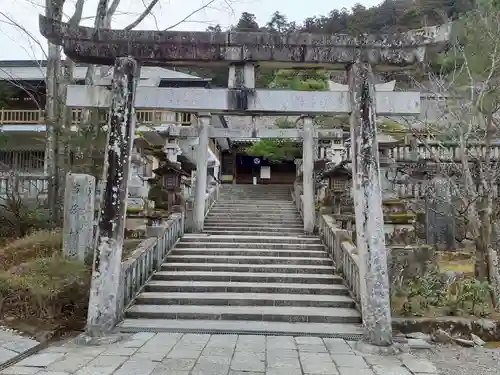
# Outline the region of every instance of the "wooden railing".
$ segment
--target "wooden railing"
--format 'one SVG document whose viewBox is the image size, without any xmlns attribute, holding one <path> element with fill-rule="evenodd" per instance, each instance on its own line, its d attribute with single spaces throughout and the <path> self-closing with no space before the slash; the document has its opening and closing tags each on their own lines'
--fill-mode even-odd
<svg viewBox="0 0 500 375">
<path fill-rule="evenodd" d="M 191 125 L 195 117 L 188 114 L 184 114 L 190 116 L 179 116 L 174 112 L 166 110 L 136 110 L 137 121 L 141 124 L 158 124 L 173 123 L 183 125 Z M 44 124 L 44 110 L 12 110 L 0 109 L 0 125 L 13 124 Z M 77 125 L 81 123 L 83 110 L 81 109 L 72 109 L 72 124 Z M 105 112 L 99 112 L 99 122 L 104 124 L 107 120 L 108 114 Z"/>
<path fill-rule="evenodd" d="M 21 196 L 34 198 L 46 196 L 48 192 L 48 177 L 41 175 L 25 175 L 7 174 L 5 175 L 0 175 L 0 196 L 4 197 L 10 194 L 18 194 Z"/>
<path fill-rule="evenodd" d="M 350 239 L 350 232 L 346 230 L 342 230 L 335 226 L 335 222 L 333 218 L 327 215 L 320 215 L 319 220 L 319 230 L 321 238 L 326 247 L 328 252 L 335 264 L 336 270 L 343 276 L 345 283 L 357 305 L 360 310 L 361 297 L 361 293 L 359 263 L 359 259 L 356 248 Z"/>
<path fill-rule="evenodd" d="M 43 119 L 43 111 L 37 110 L 6 110 L 0 109 L 0 124 L 39 124 Z"/>
</svg>

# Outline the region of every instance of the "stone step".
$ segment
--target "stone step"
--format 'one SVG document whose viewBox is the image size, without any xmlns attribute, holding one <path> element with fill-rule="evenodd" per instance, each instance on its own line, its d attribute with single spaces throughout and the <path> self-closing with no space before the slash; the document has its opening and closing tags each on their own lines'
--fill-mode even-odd
<svg viewBox="0 0 500 375">
<path fill-rule="evenodd" d="M 349 295 L 348 289 L 343 285 L 341 277 L 334 277 L 334 281 L 338 284 L 312 284 L 290 283 L 269 283 L 247 282 L 229 282 L 207 281 L 176 281 L 150 280 L 145 289 L 146 292 L 161 292 L 165 293 L 180 292 L 205 293 L 220 293 L 224 292 L 233 293 L 266 293 L 289 294 L 326 295 L 341 295 L 345 296 Z"/>
<path fill-rule="evenodd" d="M 125 314 L 125 318 L 168 319 L 180 319 L 227 320 L 235 320 L 268 321 L 322 323 L 361 323 L 360 315 L 356 310 L 347 308 L 292 307 L 288 306 L 203 306 L 177 305 L 134 305 L 127 310 Z"/>
<path fill-rule="evenodd" d="M 224 221 L 224 222 L 213 220 L 206 219 L 204 227 L 207 228 L 226 228 L 230 227 L 239 229 L 242 228 L 258 228 L 256 229 L 268 228 L 273 230 L 276 229 L 288 228 L 289 229 L 303 229 L 303 224 L 299 222 L 294 221 L 289 223 L 277 223 L 273 222 L 264 224 L 260 221 L 252 222 L 244 222 Z"/>
<path fill-rule="evenodd" d="M 232 199 L 220 200 L 216 202 L 216 205 L 229 205 L 231 206 L 237 203 L 242 204 L 244 201 L 243 205 L 248 206 L 252 205 L 251 201 L 252 202 L 260 201 L 255 205 L 261 207 L 270 207 L 275 205 L 275 203 L 277 207 L 283 207 L 287 208 L 293 206 L 297 209 L 293 201 L 289 200 L 286 201 L 279 197 L 270 197 L 266 199 L 262 199 L 255 197 L 247 197 L 249 198 L 241 197 L 235 197 Z"/>
<path fill-rule="evenodd" d="M 275 207 L 281 209 L 292 209 L 296 210 L 296 207 L 294 203 L 290 201 L 282 202 L 284 201 L 275 201 L 271 204 L 268 202 L 264 202 L 258 203 L 260 202 L 252 200 L 244 201 L 224 201 L 218 200 L 214 207 L 221 208 L 246 208 L 250 207 L 257 208 L 264 208 Z"/>
<path fill-rule="evenodd" d="M 218 202 L 230 202 L 247 201 L 251 201 L 253 200 L 263 202 L 268 202 L 268 204 L 272 204 L 274 202 L 294 202 L 285 195 L 276 195 L 276 194 L 264 196 L 260 195 L 241 195 L 235 194 L 237 195 L 225 195 L 219 196 Z"/>
<path fill-rule="evenodd" d="M 213 207 L 234 208 L 259 208 L 264 209 L 274 207 L 286 209 L 293 209 L 297 210 L 296 204 L 292 201 L 285 201 L 274 198 L 275 199 L 261 200 L 251 199 L 243 200 L 245 199 L 231 200 L 218 200 Z"/>
<path fill-rule="evenodd" d="M 277 257 L 298 257 L 321 258 L 325 258 L 329 255 L 323 250 L 288 250 L 274 249 L 270 250 L 260 249 L 245 249 L 237 248 L 234 244 L 233 247 L 225 248 L 205 248 L 207 249 L 199 248 L 174 248 L 171 253 L 173 255 L 207 255 L 230 256 L 264 257 L 268 256 Z"/>
<path fill-rule="evenodd" d="M 297 210 L 279 209 L 278 208 L 256 209 L 248 208 L 239 210 L 229 209 L 222 209 L 214 207 L 210 210 L 209 215 L 214 216 L 225 214 L 229 214 L 233 216 L 247 216 L 256 214 L 260 217 L 270 216 L 273 217 L 277 216 L 290 217 L 295 217 L 299 214 Z"/>
<path fill-rule="evenodd" d="M 160 266 L 162 271 L 204 271 L 227 272 L 272 273 L 311 274 L 333 274 L 333 266 L 294 264 L 240 264 L 218 263 L 185 263 L 178 262 L 176 263 L 164 263 Z"/>
<path fill-rule="evenodd" d="M 227 242 L 250 243 L 265 243 L 280 244 L 284 243 L 289 244 L 322 244 L 321 240 L 315 236 L 289 236 L 285 237 L 277 236 L 267 236 L 245 235 L 238 236 L 226 235 L 195 234 L 187 234 L 182 237 L 182 242 L 221 242 L 219 243 Z"/>
<path fill-rule="evenodd" d="M 302 235 L 306 236 L 302 230 L 289 230 L 285 232 L 284 229 L 282 232 L 278 231 L 256 230 L 230 230 L 212 229 L 204 228 L 203 232 L 208 234 L 219 235 L 232 235 L 236 236 L 249 234 L 253 234 L 261 236 L 268 236 L 272 235 L 277 236 L 290 236 L 291 233 L 296 236 L 300 236 Z"/>
<path fill-rule="evenodd" d="M 362 338 L 363 334 L 363 329 L 361 324 L 305 323 L 296 322 L 292 323 L 284 322 L 250 321 L 239 321 L 197 320 L 186 320 L 178 319 L 174 320 L 154 319 L 126 319 L 119 323 L 117 327 L 121 332 L 128 333 L 132 333 L 144 331 L 155 332 L 172 332 L 218 334 L 257 334 L 276 335 L 299 336 L 335 337 L 350 340 L 358 340 Z"/>
<path fill-rule="evenodd" d="M 293 213 L 293 214 L 297 213 L 296 207 L 278 207 L 271 205 L 264 207 L 247 206 L 241 207 L 229 207 L 216 205 L 210 209 L 211 214 L 221 212 L 225 213 L 229 212 L 236 213 L 245 213 L 249 212 L 252 213 L 256 212 L 267 213 L 274 213 L 278 212 L 285 213 Z"/>
<path fill-rule="evenodd" d="M 283 264 L 290 265 L 311 265 L 332 266 L 333 264 L 332 260 L 326 257 L 321 258 L 297 257 L 285 257 L 263 256 L 239 256 L 217 255 L 205 255 L 169 255 L 165 261 L 171 264 L 174 263 L 216 263 L 220 264 L 259 265 L 279 265 Z"/>
<path fill-rule="evenodd" d="M 271 191 L 262 193 L 262 192 L 255 191 L 253 192 L 248 192 L 244 193 L 236 192 L 223 192 L 219 193 L 219 199 L 224 200 L 248 199 L 267 200 L 271 198 L 274 198 L 281 201 L 285 201 L 292 202 L 292 195 L 290 192 L 282 191 Z"/>
<path fill-rule="evenodd" d="M 319 243 L 313 244 L 289 243 L 282 243 L 276 242 L 272 243 L 268 242 L 260 243 L 252 242 L 248 243 L 244 242 L 218 242 L 214 241 L 208 242 L 186 242 L 182 240 L 176 244 L 175 248 L 226 248 L 236 246 L 242 249 L 247 249 L 251 248 L 256 249 L 265 249 L 269 250 L 272 249 L 295 250 L 325 250 L 325 246 Z"/>
<path fill-rule="evenodd" d="M 217 218 L 215 219 L 224 218 L 237 218 L 245 220 L 248 218 L 257 218 L 273 220 L 278 219 L 292 219 L 301 220 L 300 216 L 298 212 L 288 213 L 273 212 L 265 213 L 259 211 L 237 212 L 230 211 L 224 212 L 211 212 L 211 210 L 207 216 L 211 218 Z"/>
<path fill-rule="evenodd" d="M 205 219 L 203 233 L 187 234 L 178 242 L 135 300 L 135 304 L 126 311 L 124 320 L 117 329 L 127 332 L 150 331 L 269 334 L 304 335 L 343 337 L 351 340 L 362 335 L 360 314 L 355 310 L 355 304 L 341 277 L 335 274 L 335 267 L 320 238 L 303 233 L 303 222 L 290 198 L 290 186 L 281 186 L 275 190 L 266 186 L 233 186 L 225 188 Z"/>
<path fill-rule="evenodd" d="M 185 305 L 208 306 L 283 306 L 306 307 L 341 308 L 354 308 L 354 302 L 351 297 L 339 295 L 318 295 L 296 294 L 279 294 L 257 293 L 233 293 L 229 292 L 217 293 L 196 293 L 188 292 L 172 293 L 150 292 L 143 292 L 136 298 L 136 305 Z"/>
<path fill-rule="evenodd" d="M 251 226 L 245 225 L 241 223 L 227 223 L 223 225 L 219 223 L 212 222 L 208 223 L 205 222 L 204 228 L 208 230 L 225 230 L 223 229 L 232 230 L 236 230 L 265 231 L 276 231 L 283 232 L 292 231 L 292 236 L 296 233 L 302 231 L 303 233 L 303 225 L 297 224 L 289 226 L 281 225 L 272 225 L 264 224 Z"/>
<path fill-rule="evenodd" d="M 226 225 L 230 225 L 250 227 L 260 227 L 264 226 L 269 227 L 284 227 L 293 228 L 291 227 L 299 228 L 303 228 L 303 223 L 298 220 L 282 221 L 284 220 L 275 221 L 277 220 L 268 221 L 256 220 L 251 220 L 246 221 L 234 219 L 234 220 L 227 219 L 225 220 L 215 220 L 208 218 L 204 222 L 205 226 L 219 226 L 223 227 Z"/>
<path fill-rule="evenodd" d="M 290 185 L 275 186 L 269 185 L 247 185 L 243 185 L 235 187 L 226 188 L 225 185 L 219 192 L 228 193 L 252 193 L 261 194 L 279 192 L 286 193 L 290 193 L 292 186 Z"/>
<path fill-rule="evenodd" d="M 192 269 L 179 271 L 174 271 L 170 269 L 166 271 L 159 271 L 153 274 L 152 280 L 177 281 L 199 281 L 210 282 L 214 281 L 221 282 L 235 282 L 258 283 L 285 283 L 323 284 L 339 284 L 340 277 L 332 274 L 296 273 L 255 272 L 241 272 L 240 270 L 235 272 L 211 271 L 208 270 L 198 271 Z"/>
</svg>

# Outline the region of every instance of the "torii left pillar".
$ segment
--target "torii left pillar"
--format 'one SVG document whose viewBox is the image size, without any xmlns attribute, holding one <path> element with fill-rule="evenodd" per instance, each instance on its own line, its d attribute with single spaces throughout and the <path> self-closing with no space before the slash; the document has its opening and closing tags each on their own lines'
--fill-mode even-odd
<svg viewBox="0 0 500 375">
<path fill-rule="evenodd" d="M 97 245 L 94 254 L 86 333 L 92 337 L 101 336 L 112 331 L 120 317 L 123 299 L 120 282 L 121 274 L 121 263 L 127 205 L 129 172 L 135 131 L 135 112 L 134 107 L 136 87 L 139 74 L 139 66 L 133 58 L 126 57 L 117 59 L 115 63 L 112 85 L 112 100 L 109 112 L 109 136 L 107 148 L 107 157 L 106 176 L 101 213 L 98 227 L 99 231 Z"/>
<path fill-rule="evenodd" d="M 199 137 L 196 158 L 196 177 L 195 194 L 194 205 L 193 232 L 202 232 L 203 230 L 205 213 L 205 198 L 207 187 L 208 154 L 209 140 L 209 132 L 211 117 L 208 113 L 198 114 Z"/>
</svg>

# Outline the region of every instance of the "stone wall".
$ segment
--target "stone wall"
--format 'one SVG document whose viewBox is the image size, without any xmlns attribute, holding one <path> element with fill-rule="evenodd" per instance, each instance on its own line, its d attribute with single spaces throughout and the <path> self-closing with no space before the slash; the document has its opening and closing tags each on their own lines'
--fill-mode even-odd
<svg viewBox="0 0 500 375">
<path fill-rule="evenodd" d="M 433 269 L 437 268 L 437 252 L 430 246 L 422 245 L 420 246 L 407 246 L 401 247 L 395 246 L 388 248 L 389 253 L 388 260 L 389 275 L 391 284 L 395 281 L 401 279 L 406 280 L 424 275 Z"/>
</svg>

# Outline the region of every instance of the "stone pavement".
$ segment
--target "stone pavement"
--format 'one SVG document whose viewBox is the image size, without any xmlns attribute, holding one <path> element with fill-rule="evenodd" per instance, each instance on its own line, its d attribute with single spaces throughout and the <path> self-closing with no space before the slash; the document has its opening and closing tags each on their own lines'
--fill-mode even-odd
<svg viewBox="0 0 500 375">
<path fill-rule="evenodd" d="M 406 353 L 396 357 L 385 357 L 362 354 L 353 349 L 354 343 L 339 339 L 311 337 L 223 335 L 162 333 L 150 333 L 142 332 L 131 335 L 116 343 L 98 346 L 84 346 L 69 342 L 58 346 L 52 346 L 0 372 L 0 374 L 21 375 L 31 374 L 44 375 L 237 375 L 425 375 L 437 375 L 437 371 L 431 363 L 424 359 L 418 359 Z"/>
<path fill-rule="evenodd" d="M 33 348 L 39 344 L 39 342 L 35 340 L 22 336 L 11 330 L 0 328 L 0 365 L 1 365 Z"/>
</svg>

